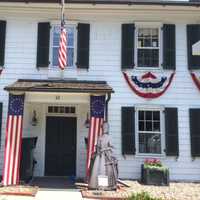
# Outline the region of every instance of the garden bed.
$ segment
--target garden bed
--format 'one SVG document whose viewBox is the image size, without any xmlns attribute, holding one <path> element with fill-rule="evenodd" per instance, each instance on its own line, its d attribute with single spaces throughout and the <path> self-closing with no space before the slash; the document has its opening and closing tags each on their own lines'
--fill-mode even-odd
<svg viewBox="0 0 200 200">
<path fill-rule="evenodd" d="M 36 194 L 39 188 L 37 187 L 29 186 L 19 185 L 17 186 L 4 186 L 6 187 L 1 186 L 0 189 L 0 196 L 3 195 L 12 195 L 17 196 L 15 195 L 20 196 L 30 196 L 35 197 Z"/>
<path fill-rule="evenodd" d="M 130 185 L 129 191 L 130 190 L 132 190 L 134 194 L 143 192 L 147 192 L 151 197 L 160 198 L 164 200 L 196 200 L 200 199 L 200 183 L 188 183 L 170 182 L 170 185 L 168 186 L 156 186 L 144 185 L 140 183 L 137 181 L 125 181 L 126 183 Z"/>
</svg>

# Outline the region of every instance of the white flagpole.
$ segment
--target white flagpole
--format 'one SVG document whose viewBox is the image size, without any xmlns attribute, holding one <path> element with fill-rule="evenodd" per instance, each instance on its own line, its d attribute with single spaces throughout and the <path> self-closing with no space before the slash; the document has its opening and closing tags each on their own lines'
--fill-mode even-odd
<svg viewBox="0 0 200 200">
<path fill-rule="evenodd" d="M 64 23 L 65 17 L 64 13 L 65 11 L 65 0 L 61 0 L 61 26 L 62 28 L 62 23 Z M 64 79 L 64 70 L 65 69 L 61 70 L 61 79 Z"/>
</svg>

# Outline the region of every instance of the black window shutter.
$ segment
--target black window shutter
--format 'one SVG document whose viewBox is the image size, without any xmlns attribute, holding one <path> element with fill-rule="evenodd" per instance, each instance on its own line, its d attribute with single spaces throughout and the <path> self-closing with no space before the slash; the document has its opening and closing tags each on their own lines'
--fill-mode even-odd
<svg viewBox="0 0 200 200">
<path fill-rule="evenodd" d="M 191 153 L 192 157 L 200 157 L 200 125 L 199 121 L 200 117 L 200 109 L 189 109 L 190 121 L 190 130 L 191 146 Z"/>
<path fill-rule="evenodd" d="M 178 130 L 178 109 L 176 108 L 166 108 L 165 111 L 165 135 L 166 151 L 166 155 L 169 156 L 177 156 L 179 155 L 179 151 Z"/>
<path fill-rule="evenodd" d="M 48 67 L 49 65 L 49 53 L 50 35 L 50 23 L 48 22 L 41 22 L 43 23 L 38 23 L 38 31 L 37 48 L 37 67 Z"/>
<path fill-rule="evenodd" d="M 5 54 L 5 47 L 6 31 L 6 21 L 0 21 L 0 66 L 4 66 Z"/>
<path fill-rule="evenodd" d="M 122 139 L 122 154 L 125 155 L 125 154 L 128 155 L 135 154 L 135 111 L 134 107 L 122 107 L 121 110 L 121 132 L 122 136 L 121 141 Z"/>
<path fill-rule="evenodd" d="M 191 70 L 196 69 L 200 69 L 200 56 L 193 56 L 192 53 L 192 45 L 199 41 L 200 39 L 200 25 L 198 24 L 189 24 L 191 25 L 187 25 L 187 44 L 188 60 L 188 69 Z"/>
<path fill-rule="evenodd" d="M 2 119 L 3 115 L 2 117 L 3 113 L 3 104 L 4 103 L 0 102 L 0 145 L 1 143 L 2 128 Z"/>
<path fill-rule="evenodd" d="M 83 69 L 88 69 L 89 67 L 89 54 L 90 36 L 90 24 L 86 24 L 80 23 L 78 24 L 77 47 L 77 67 Z"/>
<path fill-rule="evenodd" d="M 163 27 L 163 69 L 175 70 L 176 68 L 176 28 L 174 24 L 164 24 Z"/>
<path fill-rule="evenodd" d="M 122 24 L 122 30 L 121 47 L 121 68 L 124 69 L 130 69 L 134 68 L 134 58 L 135 34 L 135 25 L 133 24 Z"/>
</svg>

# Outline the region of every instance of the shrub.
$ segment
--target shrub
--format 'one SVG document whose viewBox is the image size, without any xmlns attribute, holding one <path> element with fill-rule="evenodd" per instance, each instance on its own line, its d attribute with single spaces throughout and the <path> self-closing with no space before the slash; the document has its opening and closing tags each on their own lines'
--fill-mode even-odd
<svg viewBox="0 0 200 200">
<path fill-rule="evenodd" d="M 142 192 L 140 193 L 134 194 L 127 199 L 128 200 L 163 200 L 160 198 L 156 198 L 152 197 L 146 192 Z"/>
</svg>

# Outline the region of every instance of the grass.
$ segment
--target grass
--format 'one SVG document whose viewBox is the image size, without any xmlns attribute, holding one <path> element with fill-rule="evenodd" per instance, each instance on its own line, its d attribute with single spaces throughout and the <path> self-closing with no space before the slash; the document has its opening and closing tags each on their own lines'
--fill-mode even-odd
<svg viewBox="0 0 200 200">
<path fill-rule="evenodd" d="M 127 199 L 128 200 L 163 200 L 160 198 L 156 198 L 152 197 L 146 192 L 142 192 L 140 193 L 134 194 Z"/>
</svg>

